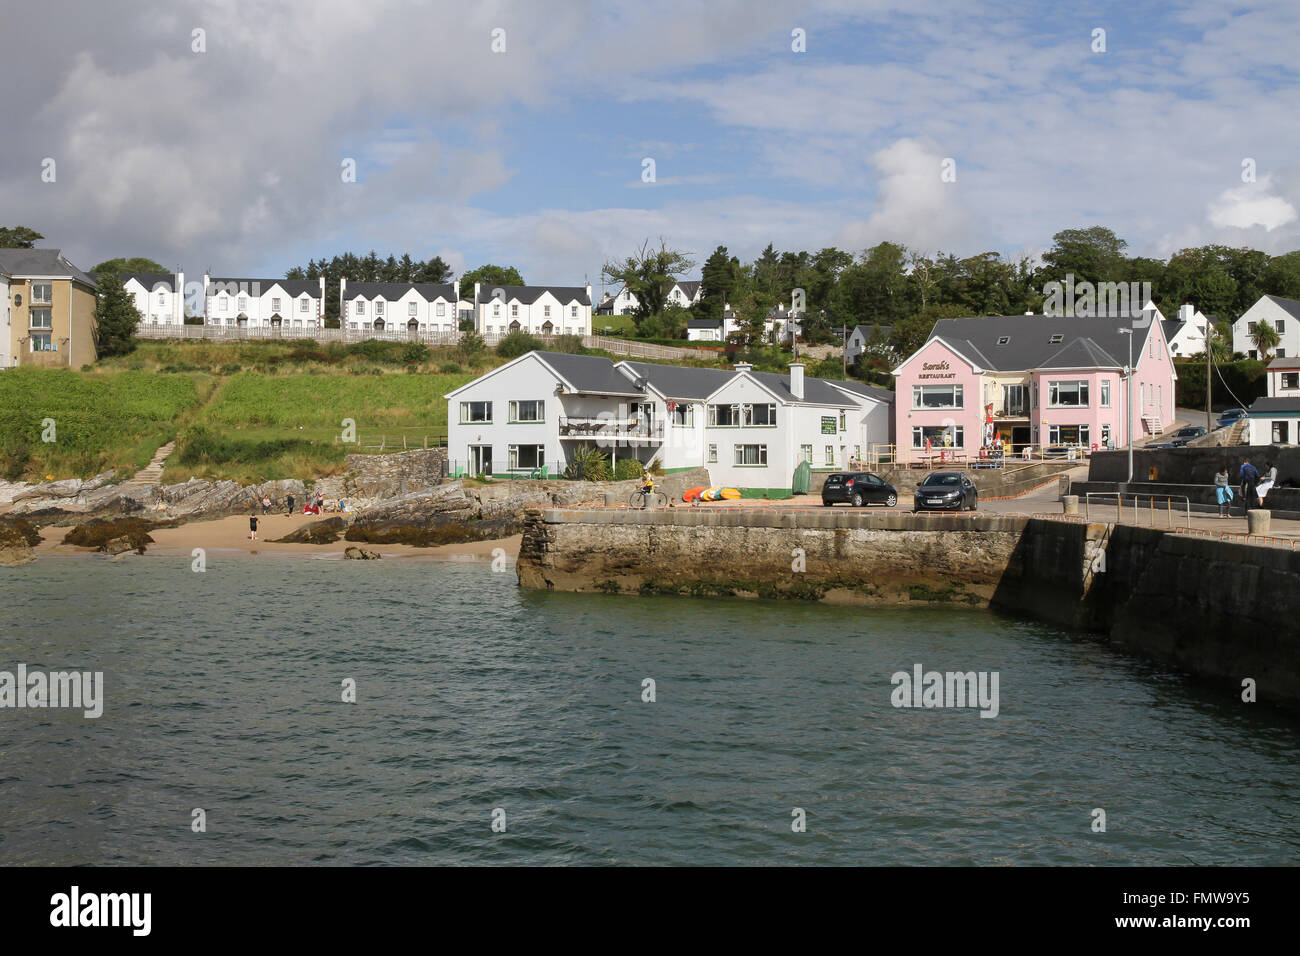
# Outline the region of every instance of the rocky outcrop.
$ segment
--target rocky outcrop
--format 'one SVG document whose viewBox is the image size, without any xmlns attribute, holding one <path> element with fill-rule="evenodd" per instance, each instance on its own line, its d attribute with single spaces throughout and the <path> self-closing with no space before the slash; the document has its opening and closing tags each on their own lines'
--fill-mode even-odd
<svg viewBox="0 0 1300 956">
<path fill-rule="evenodd" d="M 259 506 L 264 495 L 270 497 L 274 508 L 283 509 L 287 493 L 293 493 L 298 504 L 305 496 L 304 483 L 296 479 L 270 481 L 254 486 L 245 486 L 230 480 L 212 481 L 193 479 L 186 482 L 161 487 L 106 485 L 98 482 L 99 477 L 83 484 L 76 479 L 30 488 L 14 503 L 9 513 L 24 516 L 39 524 L 55 523 L 71 517 L 94 516 L 105 517 L 154 514 L 168 518 L 209 518 L 247 512 Z M 57 484 L 59 495 L 48 493 Z"/>
<path fill-rule="evenodd" d="M 114 555 L 129 551 L 144 554 L 147 545 L 155 542 L 148 532 L 154 528 L 175 526 L 175 522 L 149 522 L 139 518 L 99 519 L 78 525 L 64 535 L 63 544 L 89 548 Z"/>
<path fill-rule="evenodd" d="M 345 460 L 349 474 L 336 494 L 329 496 L 367 499 L 394 498 L 425 489 L 442 482 L 447 450 L 441 448 L 413 450 L 379 455 L 349 454 Z"/>
<path fill-rule="evenodd" d="M 344 517 L 336 516 L 301 526 L 290 533 L 279 539 L 274 539 L 273 543 L 329 544 L 337 542 L 347 529 L 349 522 Z"/>
<path fill-rule="evenodd" d="M 4 518 L 0 520 L 0 567 L 16 567 L 31 563 L 36 560 L 33 550 L 40 542 L 40 535 L 33 525 L 25 520 Z"/>
<path fill-rule="evenodd" d="M 377 552 L 354 546 L 350 546 L 345 549 L 344 554 L 344 559 L 363 560 L 379 560 L 382 556 Z"/>
</svg>

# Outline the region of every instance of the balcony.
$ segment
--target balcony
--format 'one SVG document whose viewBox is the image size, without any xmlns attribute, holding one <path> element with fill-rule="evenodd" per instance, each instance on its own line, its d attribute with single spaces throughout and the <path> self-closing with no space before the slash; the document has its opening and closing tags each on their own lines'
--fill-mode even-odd
<svg viewBox="0 0 1300 956">
<path fill-rule="evenodd" d="M 605 440 L 662 440 L 664 432 L 663 422 L 650 423 L 637 419 L 595 418 L 579 418 L 561 417 L 559 421 L 559 434 L 561 438 Z"/>
</svg>

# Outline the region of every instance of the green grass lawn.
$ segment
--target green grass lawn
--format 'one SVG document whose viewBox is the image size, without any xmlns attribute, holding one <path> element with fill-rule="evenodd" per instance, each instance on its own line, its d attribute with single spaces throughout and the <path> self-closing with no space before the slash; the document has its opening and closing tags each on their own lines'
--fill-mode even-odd
<svg viewBox="0 0 1300 956">
<path fill-rule="evenodd" d="M 211 387 L 210 377 L 194 374 L 161 375 L 132 371 L 81 373 L 69 370 L 18 368 L 0 372 L 0 470 L 7 479 L 88 476 L 114 467 L 123 478 L 146 464 L 158 446 L 173 438 L 186 413 L 197 408 Z M 52 432 L 46 427 L 46 420 L 53 420 Z"/>
</svg>

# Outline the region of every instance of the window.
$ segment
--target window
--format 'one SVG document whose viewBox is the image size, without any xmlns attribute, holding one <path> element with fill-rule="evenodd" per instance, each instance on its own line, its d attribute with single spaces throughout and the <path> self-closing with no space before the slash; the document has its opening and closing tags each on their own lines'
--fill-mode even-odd
<svg viewBox="0 0 1300 956">
<path fill-rule="evenodd" d="M 1280 319 L 1276 319 L 1274 323 L 1276 331 L 1279 335 L 1283 334 L 1284 330 L 1284 320 Z"/>
<path fill-rule="evenodd" d="M 1256 331 L 1258 323 L 1256 322 L 1249 322 L 1247 331 L 1248 335 L 1253 336 Z"/>
<path fill-rule="evenodd" d="M 1028 415 L 1027 396 L 1027 385 L 1002 385 L 1002 414 L 1009 417 L 1014 416 L 1024 416 Z"/>
<path fill-rule="evenodd" d="M 240 296 L 237 301 L 237 308 L 241 311 L 246 310 L 247 306 L 247 301 L 246 297 Z"/>
<path fill-rule="evenodd" d="M 278 297 L 272 297 L 271 303 L 272 311 L 278 312 L 281 308 L 281 299 Z"/>
<path fill-rule="evenodd" d="M 1010 340 L 1010 336 L 1000 336 L 997 341 L 997 345 L 1001 346 L 1009 344 Z"/>
<path fill-rule="evenodd" d="M 1282 348 L 1276 348 L 1275 351 L 1275 357 L 1280 358 L 1285 357 L 1285 350 Z"/>
<path fill-rule="evenodd" d="M 518 304 L 511 304 L 511 314 L 512 318 L 518 316 Z"/>
<path fill-rule="evenodd" d="M 359 299 L 355 304 L 356 310 L 356 314 L 360 316 L 365 314 L 365 302 Z"/>
<path fill-rule="evenodd" d="M 1053 445 L 1076 445 L 1087 446 L 1089 442 L 1089 425 L 1053 425 L 1049 427 L 1049 443 Z"/>
<path fill-rule="evenodd" d="M 708 445 L 707 458 L 707 463 L 718 463 L 718 447 L 716 443 L 711 443 Z"/>
<path fill-rule="evenodd" d="M 743 423 L 748 426 L 774 426 L 776 422 L 776 404 L 745 404 L 743 408 Z"/>
<path fill-rule="evenodd" d="M 408 303 L 408 316 L 414 317 L 417 313 L 417 304 L 413 301 Z"/>
<path fill-rule="evenodd" d="M 384 300 L 380 299 L 375 302 L 375 314 L 378 316 L 382 316 L 384 313 L 384 308 L 385 304 Z"/>
<path fill-rule="evenodd" d="M 300 300 L 299 309 L 300 312 L 305 313 L 309 311 L 309 305 L 310 301 L 307 297 Z"/>
<path fill-rule="evenodd" d="M 840 431 L 843 432 L 847 431 L 846 422 L 846 412 L 842 410 L 840 413 L 839 428 Z"/>
<path fill-rule="evenodd" d="M 1085 381 L 1052 381 L 1048 383 L 1049 393 L 1049 407 L 1086 407 L 1089 403 L 1089 384 Z"/>
<path fill-rule="evenodd" d="M 712 426 L 723 427 L 736 426 L 740 424 L 740 407 L 737 403 L 729 405 L 710 405 L 708 424 Z"/>
<path fill-rule="evenodd" d="M 810 444 L 805 444 L 800 446 L 800 460 L 811 465 L 813 461 L 813 446 Z"/>
<path fill-rule="evenodd" d="M 165 293 L 160 291 L 158 294 L 158 304 L 161 308 L 165 303 Z"/>
<path fill-rule="evenodd" d="M 689 403 L 677 403 L 670 412 L 670 417 L 671 423 L 675 426 L 688 427 L 694 427 L 694 405 Z"/>
<path fill-rule="evenodd" d="M 1105 380 L 1100 383 L 1100 403 L 1101 407 L 1111 407 L 1111 381 Z"/>
<path fill-rule="evenodd" d="M 479 401 L 477 402 L 461 402 L 460 422 L 465 423 L 474 423 L 479 422 L 490 423 L 492 419 L 492 401 Z"/>
<path fill-rule="evenodd" d="M 835 465 L 835 449 L 833 445 L 825 445 L 825 465 L 832 467 Z"/>
<path fill-rule="evenodd" d="M 34 334 L 30 336 L 30 347 L 32 352 L 53 351 L 57 350 L 53 343 L 51 334 L 46 333 Z"/>
<path fill-rule="evenodd" d="M 1289 444 L 1289 421 L 1274 421 L 1272 424 L 1272 443 L 1277 444 Z"/>
<path fill-rule="evenodd" d="M 963 407 L 963 385 L 913 385 L 913 408 L 918 410 L 925 409 L 958 409 Z"/>
<path fill-rule="evenodd" d="M 31 301 L 34 303 L 51 303 L 52 283 L 34 282 L 31 287 Z"/>
<path fill-rule="evenodd" d="M 545 445 L 508 445 L 508 470 L 516 470 L 542 468 L 545 463 Z"/>
<path fill-rule="evenodd" d="M 436 305 L 436 316 L 441 317 L 445 316 L 446 303 L 440 301 Z"/>
<path fill-rule="evenodd" d="M 577 318 L 578 314 L 578 309 L 576 305 L 571 307 L 571 318 Z"/>
<path fill-rule="evenodd" d="M 30 319 L 29 326 L 33 329 L 52 329 L 52 308 L 34 308 L 30 310 Z"/>
<path fill-rule="evenodd" d="M 1102 447 L 1105 448 L 1110 448 L 1112 438 L 1111 433 L 1111 426 L 1108 424 L 1101 424 L 1100 442 Z"/>
<path fill-rule="evenodd" d="M 917 449 L 924 449 L 928 439 L 932 448 L 964 448 L 964 426 L 913 426 L 912 433 L 912 448 Z"/>
<path fill-rule="evenodd" d="M 508 402 L 508 421 L 516 423 L 534 423 L 544 421 L 544 400 L 522 400 Z"/>
<path fill-rule="evenodd" d="M 551 309 L 550 305 L 544 305 L 544 317 L 550 318 Z"/>
<path fill-rule="evenodd" d="M 767 463 L 767 446 L 763 444 L 751 444 L 741 445 L 734 445 L 734 465 L 743 466 L 766 467 Z"/>
<path fill-rule="evenodd" d="M 1281 374 L 1281 387 L 1284 389 L 1295 389 L 1300 388 L 1300 372 L 1285 372 Z"/>
<path fill-rule="evenodd" d="M 228 297 L 224 295 L 219 298 L 219 306 L 220 310 L 225 311 L 229 309 Z"/>
</svg>

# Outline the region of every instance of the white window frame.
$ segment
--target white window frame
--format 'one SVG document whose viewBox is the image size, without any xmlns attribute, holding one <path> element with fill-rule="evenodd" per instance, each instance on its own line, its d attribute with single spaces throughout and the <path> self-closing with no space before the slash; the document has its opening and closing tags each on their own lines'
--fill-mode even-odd
<svg viewBox="0 0 1300 956">
<path fill-rule="evenodd" d="M 768 463 L 767 445 L 755 443 L 733 444 L 733 467 L 766 468 Z M 755 449 L 754 457 L 760 460 L 753 462 L 744 462 L 744 458 L 748 457 L 748 449 Z"/>
<path fill-rule="evenodd" d="M 522 424 L 536 424 L 545 422 L 545 400 L 511 400 L 508 404 L 508 422 Z M 523 418 L 518 414 L 522 405 L 536 406 L 537 418 Z"/>
<path fill-rule="evenodd" d="M 960 384 L 942 385 L 919 385 L 913 385 L 912 396 L 912 409 L 917 411 L 964 409 L 964 386 Z M 937 405 L 924 403 L 925 396 L 929 394 L 939 394 L 944 390 L 949 390 L 952 404 Z"/>
<path fill-rule="evenodd" d="M 1048 407 L 1068 409 L 1090 407 L 1090 383 L 1086 380 L 1050 380 L 1048 384 Z M 1060 396 L 1064 386 L 1071 386 L 1080 399 L 1078 403 L 1060 404 Z"/>
<path fill-rule="evenodd" d="M 490 399 L 485 401 L 461 401 L 460 406 L 460 424 L 493 424 L 493 403 Z M 486 417 L 479 419 L 471 417 L 472 406 L 480 405 L 485 407 Z"/>
<path fill-rule="evenodd" d="M 508 444 L 508 471 L 531 470 L 545 466 L 545 445 L 540 443 L 529 443 L 525 444 Z M 535 464 L 523 465 L 519 464 L 519 453 L 521 449 L 533 449 Z"/>
</svg>

